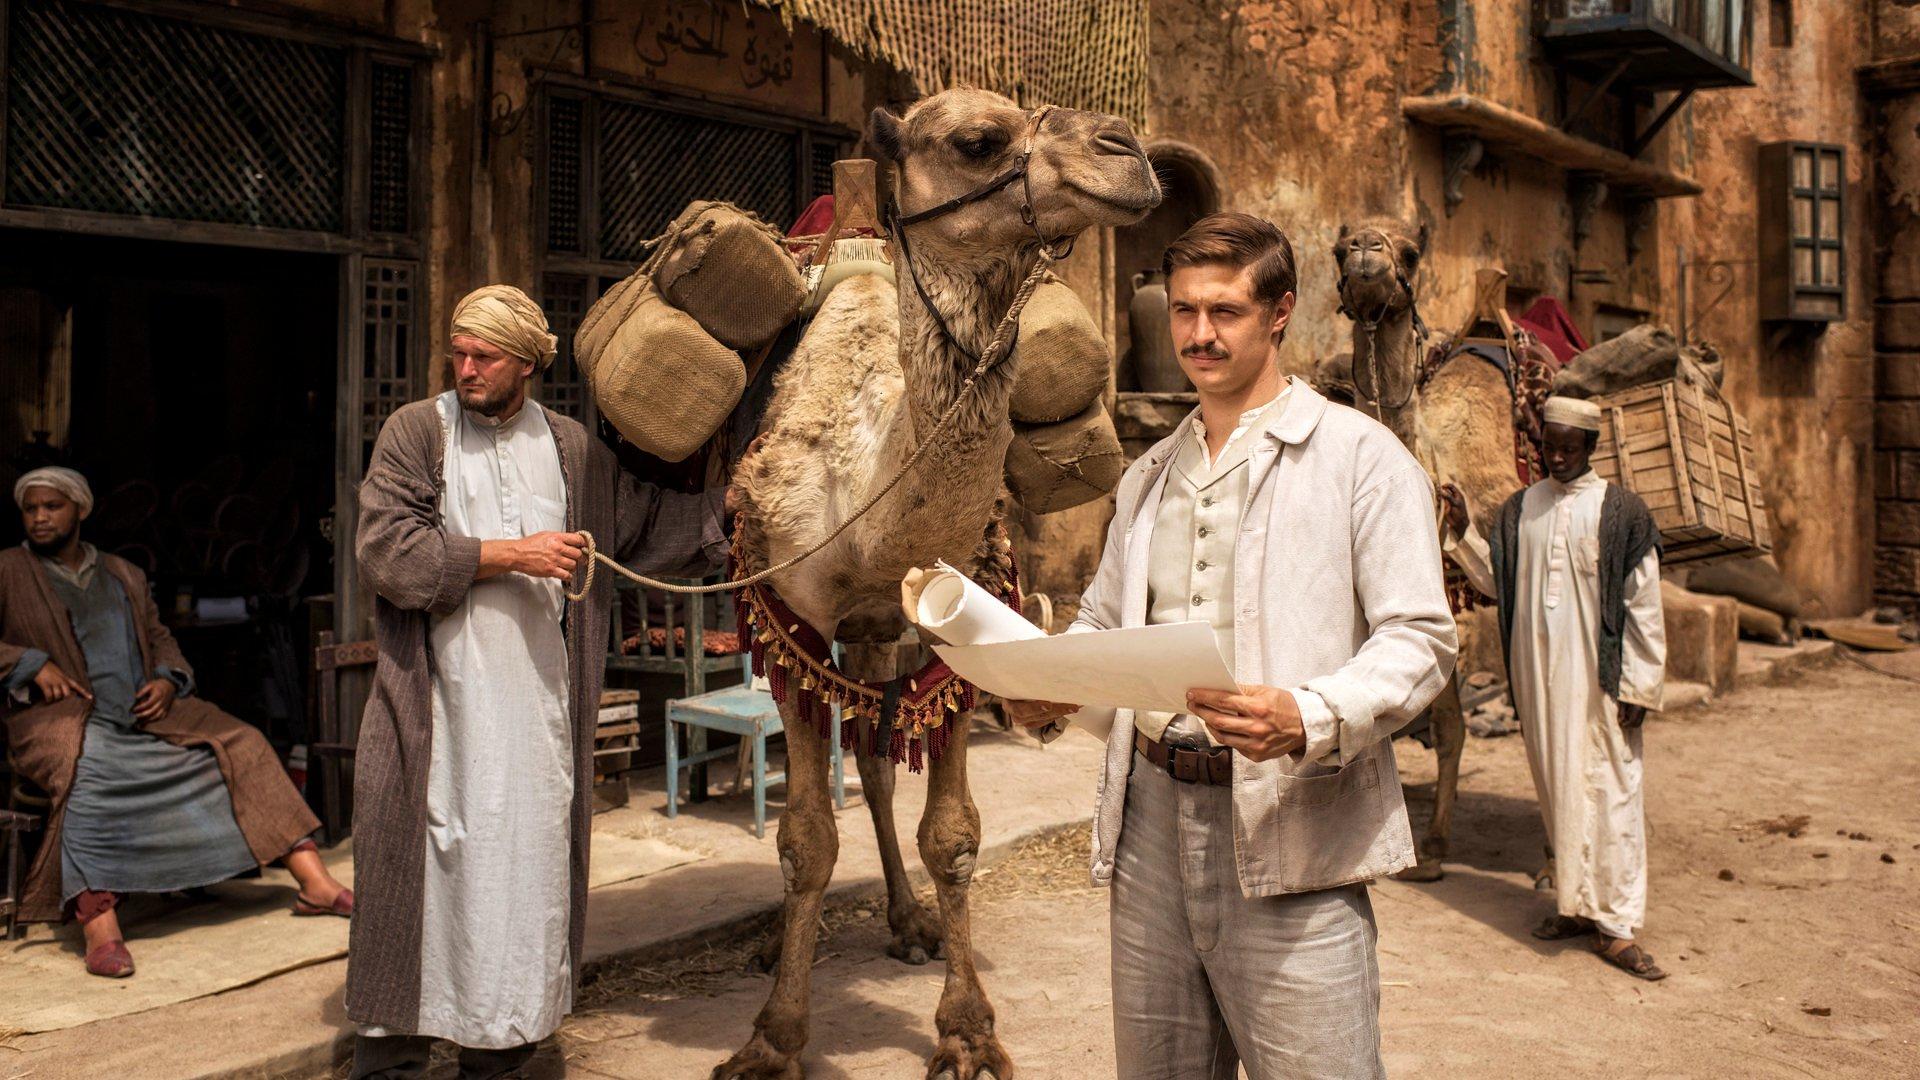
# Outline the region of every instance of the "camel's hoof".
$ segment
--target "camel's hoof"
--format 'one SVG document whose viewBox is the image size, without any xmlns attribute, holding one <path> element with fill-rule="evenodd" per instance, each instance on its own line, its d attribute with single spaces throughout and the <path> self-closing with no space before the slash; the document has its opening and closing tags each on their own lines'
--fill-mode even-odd
<svg viewBox="0 0 1920 1080">
<path fill-rule="evenodd" d="M 941 1038 L 935 1053 L 928 1066 L 928 1080 L 995 1080 L 999 1077 L 1013 1075 L 1012 1063 L 988 1026 L 971 1034 L 951 1033 Z"/>
<path fill-rule="evenodd" d="M 796 1057 L 785 1054 L 770 1045 L 761 1033 L 756 1032 L 751 1041 L 726 1062 L 714 1069 L 710 1075 L 710 1080 L 804 1080 L 804 1071 Z"/>
<path fill-rule="evenodd" d="M 944 954 L 944 939 L 939 925 L 923 906 L 916 904 L 903 915 L 889 921 L 894 927 L 893 936 L 886 949 L 888 955 L 911 966 L 921 966 Z"/>
<path fill-rule="evenodd" d="M 1444 876 L 1444 864 L 1438 860 L 1431 862 L 1421 862 L 1394 875 L 1395 880 L 1417 883 L 1429 883 L 1441 880 Z"/>
</svg>

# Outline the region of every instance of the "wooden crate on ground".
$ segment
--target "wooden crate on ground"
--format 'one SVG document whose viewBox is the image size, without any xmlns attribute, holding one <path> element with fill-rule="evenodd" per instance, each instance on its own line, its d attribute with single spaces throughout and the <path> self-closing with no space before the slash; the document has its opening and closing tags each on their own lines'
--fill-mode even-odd
<svg viewBox="0 0 1920 1080">
<path fill-rule="evenodd" d="M 1602 410 L 1601 436 L 1590 464 L 1603 479 L 1630 489 L 1646 502 L 1661 533 L 1665 566 L 1765 553 L 1772 548 L 1750 430 L 1722 397 L 1698 380 L 1682 378 L 1650 384 L 1595 399 Z"/>
</svg>

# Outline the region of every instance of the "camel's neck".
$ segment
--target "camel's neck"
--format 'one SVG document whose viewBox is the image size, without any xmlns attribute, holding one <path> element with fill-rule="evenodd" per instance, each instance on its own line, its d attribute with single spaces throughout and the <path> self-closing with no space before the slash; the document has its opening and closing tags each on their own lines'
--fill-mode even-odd
<svg viewBox="0 0 1920 1080">
<path fill-rule="evenodd" d="M 1377 417 L 1410 448 L 1414 445 L 1419 407 L 1417 384 L 1421 343 L 1418 339 L 1412 309 L 1408 308 L 1386 315 L 1371 331 L 1356 321 L 1351 340 L 1358 408 L 1365 413 Z"/>
<path fill-rule="evenodd" d="M 958 272 L 944 268 L 939 258 L 917 249 L 915 267 L 928 298 L 939 308 L 939 320 L 927 309 L 904 262 L 896 270 L 900 314 L 900 357 L 910 423 L 896 428 L 915 442 L 928 437 L 961 392 L 976 365 L 975 357 L 983 357 L 1030 264 L 1012 258 Z M 1009 357 L 981 376 L 941 441 L 940 456 L 963 455 L 976 448 L 988 450 L 998 471 L 1005 441 L 996 437 L 1008 429 L 1008 412 L 1015 362 Z"/>
</svg>

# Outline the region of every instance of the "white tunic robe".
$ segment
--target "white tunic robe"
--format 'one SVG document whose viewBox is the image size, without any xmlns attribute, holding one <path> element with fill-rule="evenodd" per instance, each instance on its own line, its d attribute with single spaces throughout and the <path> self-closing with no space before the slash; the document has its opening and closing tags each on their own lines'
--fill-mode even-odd
<svg viewBox="0 0 1920 1080">
<path fill-rule="evenodd" d="M 573 762 L 562 582 L 510 573 L 474 583 L 463 605 L 431 626 L 433 704 L 419 1020 L 420 1032 L 475 1048 L 508 1048 L 540 1040 L 555 1030 L 572 1005 L 569 952 L 569 857 Z M 566 526 L 566 485 L 556 444 L 542 407 L 530 401 L 504 425 L 461 408 L 451 392 L 438 403 L 449 427 L 441 515 L 447 532 L 484 539 L 513 539 Z"/>
<path fill-rule="evenodd" d="M 1510 663 L 1514 699 L 1552 852 L 1559 913 L 1589 918 L 1610 936 L 1628 938 L 1645 921 L 1646 857 L 1642 791 L 1642 728 L 1621 729 L 1617 702 L 1602 691 L 1598 677 L 1600 619 L 1598 562 L 1600 517 L 1606 482 L 1590 471 L 1569 485 L 1547 478 L 1524 494 L 1519 529 Z M 1665 648 L 1657 552 L 1650 551 L 1629 577 L 1619 700 L 1656 711 L 1662 708 Z M 1491 584 L 1479 536 L 1473 535 L 1453 554 L 1484 592 Z"/>
</svg>

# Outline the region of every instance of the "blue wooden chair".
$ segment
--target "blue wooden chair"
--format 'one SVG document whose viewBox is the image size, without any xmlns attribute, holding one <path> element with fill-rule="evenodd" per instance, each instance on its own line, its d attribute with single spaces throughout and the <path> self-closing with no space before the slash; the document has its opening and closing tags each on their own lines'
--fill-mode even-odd
<svg viewBox="0 0 1920 1080">
<path fill-rule="evenodd" d="M 750 658 L 743 654 L 740 659 L 744 677 L 743 684 L 686 698 L 669 700 L 666 705 L 665 744 L 667 779 L 667 816 L 677 817 L 679 770 L 735 754 L 732 749 L 704 750 L 704 732 L 710 730 L 734 733 L 751 746 L 755 836 L 764 838 L 767 786 L 785 781 L 785 772 L 769 776 L 766 769 L 767 737 L 783 733 L 783 723 L 777 704 L 769 692 L 752 689 Z M 845 807 L 844 765 L 840 745 L 841 716 L 836 708 L 829 736 L 835 806 Z M 677 727 L 685 724 L 698 741 L 688 754 L 681 756 Z M 802 737 L 814 737 L 810 731 Z"/>
</svg>

